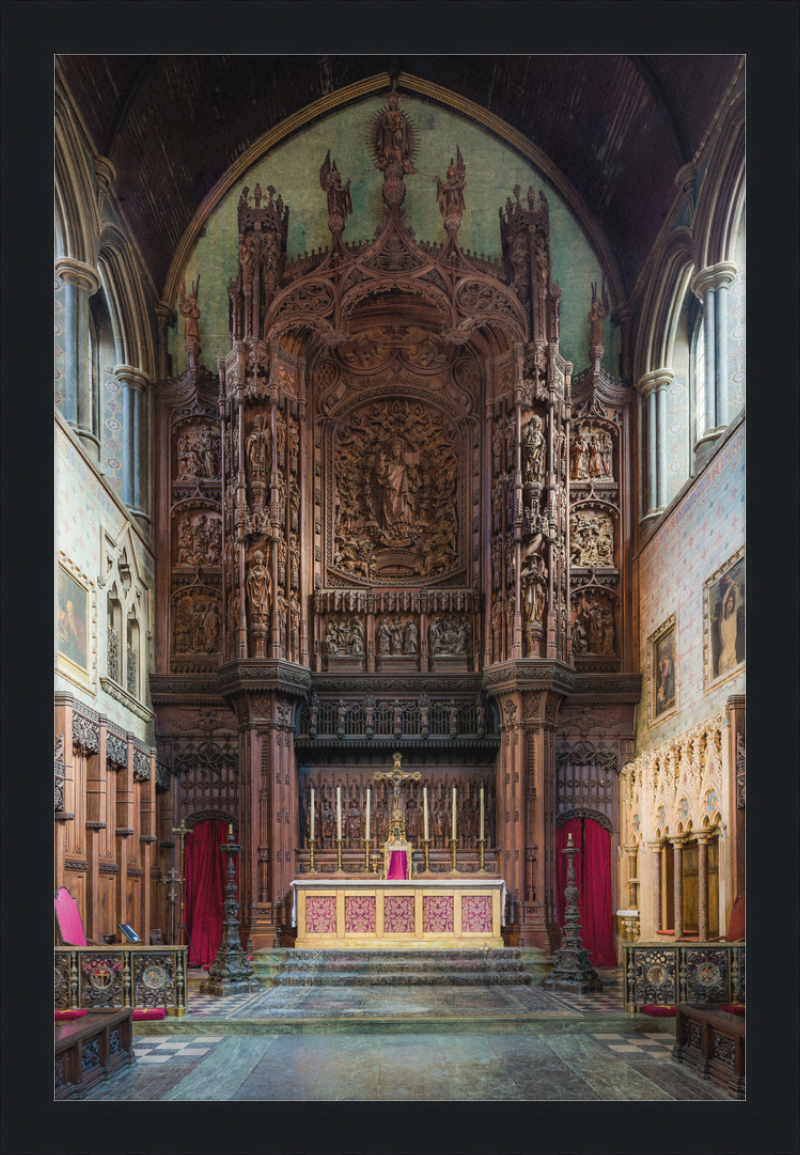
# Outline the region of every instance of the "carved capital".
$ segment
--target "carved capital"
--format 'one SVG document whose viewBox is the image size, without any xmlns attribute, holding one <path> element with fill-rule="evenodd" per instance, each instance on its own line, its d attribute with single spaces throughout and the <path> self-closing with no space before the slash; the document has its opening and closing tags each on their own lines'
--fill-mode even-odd
<svg viewBox="0 0 800 1155">
<path fill-rule="evenodd" d="M 99 191 L 108 195 L 117 176 L 116 170 L 110 159 L 100 156 L 95 156 L 93 163 L 96 181 Z"/>
<path fill-rule="evenodd" d="M 72 258 L 66 257 L 58 257 L 55 262 L 55 272 L 65 284 L 72 285 L 91 296 L 99 289 L 101 283 L 98 274 L 94 268 Z"/>
<path fill-rule="evenodd" d="M 122 384 L 137 392 L 144 392 L 149 383 L 149 379 L 145 373 L 139 369 L 128 365 L 118 365 L 113 368 L 113 374 L 116 380 Z"/>
<path fill-rule="evenodd" d="M 647 397 L 650 393 L 665 389 L 673 382 L 675 375 L 674 371 L 670 368 L 661 368 L 647 373 L 641 377 L 636 386 L 642 397 Z"/>
<path fill-rule="evenodd" d="M 725 287 L 732 282 L 739 270 L 738 266 L 732 262 L 722 262 L 716 265 L 708 267 L 695 275 L 690 284 L 690 289 L 701 301 L 709 290 L 715 290 L 720 287 Z"/>
</svg>

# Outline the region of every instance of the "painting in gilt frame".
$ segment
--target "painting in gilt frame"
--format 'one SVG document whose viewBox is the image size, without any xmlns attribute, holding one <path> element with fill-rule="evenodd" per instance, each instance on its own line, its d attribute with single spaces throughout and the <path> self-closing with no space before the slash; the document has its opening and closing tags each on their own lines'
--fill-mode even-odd
<svg viewBox="0 0 800 1155">
<path fill-rule="evenodd" d="M 88 578 L 61 553 L 57 567 L 56 636 L 57 670 L 72 681 L 94 693 L 96 636 L 96 603 L 94 587 Z"/>
<path fill-rule="evenodd" d="M 743 669 L 745 662 L 746 577 L 744 547 L 742 547 L 704 583 L 704 687 L 707 691 L 723 683 Z"/>
<path fill-rule="evenodd" d="M 655 725 L 677 712 L 678 685 L 677 680 L 676 619 L 673 613 L 648 639 L 650 655 L 651 701 L 651 724 Z"/>
</svg>

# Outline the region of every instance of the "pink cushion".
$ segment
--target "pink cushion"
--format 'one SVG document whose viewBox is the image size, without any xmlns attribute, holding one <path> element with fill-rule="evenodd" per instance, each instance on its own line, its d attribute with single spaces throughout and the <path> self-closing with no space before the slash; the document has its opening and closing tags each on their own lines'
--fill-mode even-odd
<svg viewBox="0 0 800 1155">
<path fill-rule="evenodd" d="M 676 1017 L 676 1008 L 672 1006 L 643 1005 L 640 1009 L 642 1013 L 651 1017 Z"/>
<path fill-rule="evenodd" d="M 87 946 L 87 943 L 77 902 L 67 889 L 62 886 L 57 892 L 54 902 L 56 916 L 58 920 L 60 932 L 65 945 Z"/>
<path fill-rule="evenodd" d="M 158 1009 L 134 1010 L 132 1016 L 132 1021 L 148 1021 L 163 1020 L 166 1015 L 166 1010 L 162 1008 Z"/>
<path fill-rule="evenodd" d="M 741 1017 L 745 1017 L 745 1006 L 737 1005 L 720 1005 L 720 1009 L 724 1011 Z"/>
<path fill-rule="evenodd" d="M 84 1010 L 54 1010 L 55 1021 L 68 1021 L 77 1019 L 86 1015 L 88 1011 Z"/>
</svg>

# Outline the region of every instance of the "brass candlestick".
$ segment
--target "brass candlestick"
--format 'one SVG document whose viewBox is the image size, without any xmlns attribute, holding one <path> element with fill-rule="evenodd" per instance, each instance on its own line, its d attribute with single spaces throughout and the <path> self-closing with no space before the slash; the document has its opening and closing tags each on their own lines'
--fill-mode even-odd
<svg viewBox="0 0 800 1155">
<path fill-rule="evenodd" d="M 316 839 L 312 838 L 309 840 L 310 852 L 310 864 L 309 869 L 310 873 L 316 873 L 315 868 L 315 853 Z"/>
<path fill-rule="evenodd" d="M 429 858 L 429 850 L 431 841 L 429 837 L 423 840 L 424 856 L 424 871 L 426 874 L 430 873 Z"/>
<path fill-rule="evenodd" d="M 379 855 L 377 849 L 372 855 L 372 873 L 378 874 L 378 867 Z"/>
<path fill-rule="evenodd" d="M 373 839 L 365 839 L 365 872 L 369 873 L 370 850 L 372 843 Z"/>
<path fill-rule="evenodd" d="M 452 872 L 458 873 L 457 862 L 457 840 L 452 838 L 451 839 Z"/>
<path fill-rule="evenodd" d="M 342 858 L 343 838 L 336 838 L 337 854 L 337 873 L 343 873 Z"/>
<path fill-rule="evenodd" d="M 484 857 L 486 840 L 485 838 L 478 839 L 479 849 L 479 873 L 485 873 Z"/>
</svg>

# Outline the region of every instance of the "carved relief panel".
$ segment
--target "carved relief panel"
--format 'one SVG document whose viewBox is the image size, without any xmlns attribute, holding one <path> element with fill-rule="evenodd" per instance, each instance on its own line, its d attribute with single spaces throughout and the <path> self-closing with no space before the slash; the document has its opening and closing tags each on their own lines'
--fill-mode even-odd
<svg viewBox="0 0 800 1155">
<path fill-rule="evenodd" d="M 329 583 L 343 580 L 385 584 L 416 584 L 453 577 L 463 565 L 463 514 L 459 509 L 459 477 L 461 460 L 467 455 L 455 423 L 436 406 L 408 397 L 370 402 L 350 410 L 330 428 L 328 448 L 330 464 L 328 564 Z"/>
</svg>

